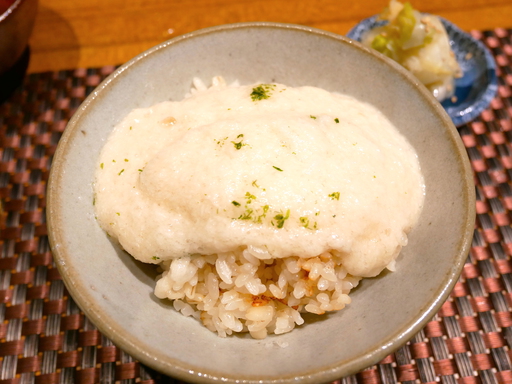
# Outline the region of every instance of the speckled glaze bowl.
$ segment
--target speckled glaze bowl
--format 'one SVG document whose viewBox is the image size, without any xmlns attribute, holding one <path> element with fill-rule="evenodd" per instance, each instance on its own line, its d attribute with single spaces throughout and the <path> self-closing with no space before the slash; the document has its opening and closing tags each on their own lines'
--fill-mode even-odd
<svg viewBox="0 0 512 384">
<path fill-rule="evenodd" d="M 474 224 L 474 186 L 466 152 L 451 120 L 441 106 L 411 75 L 398 65 L 342 36 L 302 26 L 270 23 L 244 23 L 216 27 L 195 32 L 165 42 L 141 54 L 115 71 L 86 99 L 66 128 L 53 161 L 48 189 L 48 225 L 51 244 L 56 263 L 72 296 L 90 319 L 116 344 L 143 363 L 171 376 L 187 381 L 210 383 L 322 383 L 354 373 L 380 360 L 406 342 L 428 322 L 447 297 L 456 281 L 468 252 Z M 152 293 L 156 273 L 153 267 L 140 264 L 112 244 L 96 222 L 93 204 L 94 171 L 99 152 L 111 130 L 130 110 L 166 100 L 180 100 L 190 90 L 192 77 L 197 76 L 207 83 L 214 75 L 223 75 L 229 82 L 238 79 L 241 83 L 280 82 L 291 86 L 310 85 L 351 95 L 382 110 L 408 139 L 417 151 L 426 182 L 426 202 L 419 224 L 410 234 L 410 242 L 398 259 L 396 272 L 365 280 L 352 294 L 353 303 L 344 310 L 319 317 L 305 315 L 306 323 L 290 333 L 258 340 L 243 336 L 220 338 L 193 319 L 175 312 L 169 302 L 156 299 Z"/>
</svg>

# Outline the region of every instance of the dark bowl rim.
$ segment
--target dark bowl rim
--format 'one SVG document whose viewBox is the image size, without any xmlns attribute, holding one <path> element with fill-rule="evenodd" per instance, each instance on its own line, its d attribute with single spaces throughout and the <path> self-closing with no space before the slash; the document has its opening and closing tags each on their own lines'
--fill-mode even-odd
<svg viewBox="0 0 512 384">
<path fill-rule="evenodd" d="M 4 13 L 0 14 L 0 23 L 1 23 L 6 20 L 18 10 L 20 6 L 25 0 L 15 0 Z"/>
</svg>

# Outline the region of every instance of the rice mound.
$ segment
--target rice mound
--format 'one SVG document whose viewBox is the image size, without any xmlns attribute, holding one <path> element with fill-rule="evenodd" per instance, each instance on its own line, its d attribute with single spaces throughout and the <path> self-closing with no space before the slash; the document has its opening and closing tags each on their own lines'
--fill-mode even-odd
<svg viewBox="0 0 512 384">
<path fill-rule="evenodd" d="M 262 339 L 271 333 L 281 334 L 292 331 L 295 326 L 305 323 L 300 313 L 308 312 L 320 315 L 326 312 L 340 310 L 352 301 L 347 294 L 359 283 L 361 278 L 349 275 L 341 263 L 341 259 L 335 251 L 323 253 L 317 257 L 307 259 L 296 257 L 289 257 L 278 259 L 265 258 L 266 255 L 248 247 L 237 251 L 210 255 L 194 255 L 161 262 L 162 273 L 158 279 L 154 293 L 159 299 L 172 299 L 174 308 L 186 316 L 191 316 L 199 320 L 210 330 L 225 338 L 235 332 L 249 332 L 253 338 Z"/>
</svg>

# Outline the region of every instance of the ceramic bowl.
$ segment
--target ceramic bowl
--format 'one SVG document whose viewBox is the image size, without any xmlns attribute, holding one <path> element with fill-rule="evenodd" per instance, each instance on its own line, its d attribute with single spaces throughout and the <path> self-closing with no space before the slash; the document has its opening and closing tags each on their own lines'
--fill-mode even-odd
<svg viewBox="0 0 512 384">
<path fill-rule="evenodd" d="M 460 272 L 468 252 L 474 224 L 474 185 L 466 152 L 451 120 L 441 106 L 410 74 L 397 64 L 345 37 L 303 26 L 271 23 L 241 23 L 201 30 L 165 42 L 143 53 L 116 70 L 88 97 L 68 124 L 53 160 L 49 185 L 47 214 L 50 240 L 56 263 L 71 294 L 85 313 L 113 342 L 143 363 L 171 376 L 187 381 L 211 383 L 316 383 L 330 381 L 359 371 L 377 362 L 406 342 L 428 322 L 446 299 Z M 351 95 L 380 109 L 408 139 L 417 151 L 426 183 L 426 201 L 419 223 L 410 234 L 410 242 L 399 257 L 396 272 L 365 280 L 352 294 L 353 302 L 345 310 L 322 316 L 306 316 L 306 323 L 287 334 L 255 340 L 247 336 L 220 338 L 197 322 L 176 312 L 169 302 L 156 299 L 153 294 L 155 267 L 141 264 L 113 245 L 96 222 L 93 201 L 94 172 L 100 151 L 113 127 L 132 109 L 149 106 L 165 100 L 181 100 L 191 87 L 193 77 L 198 76 L 207 84 L 214 75 L 222 75 L 230 82 L 238 79 L 241 83 L 278 82 L 293 86 L 310 85 Z"/>
<path fill-rule="evenodd" d="M 38 0 L 20 0 L 8 1 L 3 0 L 10 5 L 6 11 L 0 14 L 0 74 L 11 68 L 21 56 L 27 46 L 33 27 L 37 11 Z"/>
<path fill-rule="evenodd" d="M 455 98 L 444 99 L 441 103 L 457 127 L 471 121 L 481 114 L 489 105 L 496 94 L 498 87 L 495 61 L 492 55 L 482 42 L 462 30 L 446 19 L 440 17 L 449 37 L 451 47 L 462 70 L 463 76 L 455 80 Z M 365 32 L 377 26 L 382 26 L 386 22 L 378 20 L 378 16 L 376 15 L 362 21 L 348 32 L 347 37 L 360 41 Z"/>
</svg>

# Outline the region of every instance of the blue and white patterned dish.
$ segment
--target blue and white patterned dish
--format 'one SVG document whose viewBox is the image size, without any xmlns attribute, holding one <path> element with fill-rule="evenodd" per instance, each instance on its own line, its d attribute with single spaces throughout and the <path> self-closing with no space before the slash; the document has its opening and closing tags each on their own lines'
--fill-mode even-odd
<svg viewBox="0 0 512 384">
<path fill-rule="evenodd" d="M 440 18 L 448 33 L 452 49 L 463 72 L 463 77 L 455 80 L 455 100 L 447 99 L 440 102 L 447 112 L 456 126 L 460 126 L 473 120 L 487 108 L 496 94 L 498 86 L 496 71 L 496 64 L 491 53 L 484 44 L 445 19 Z M 378 20 L 376 15 L 362 21 L 349 31 L 347 37 L 360 42 L 365 32 L 375 27 L 383 25 L 387 22 Z"/>
</svg>

